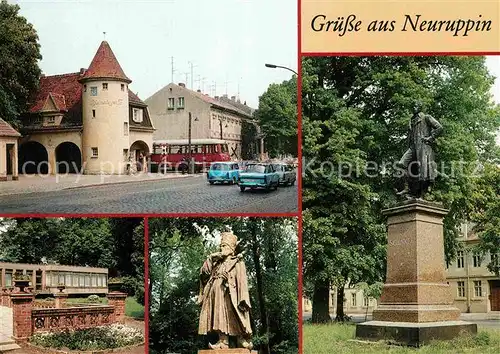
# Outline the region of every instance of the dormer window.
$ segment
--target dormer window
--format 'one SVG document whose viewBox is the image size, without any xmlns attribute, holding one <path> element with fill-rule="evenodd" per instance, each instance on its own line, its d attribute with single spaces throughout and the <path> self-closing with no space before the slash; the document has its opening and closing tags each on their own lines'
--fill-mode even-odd
<svg viewBox="0 0 500 354">
<path fill-rule="evenodd" d="M 108 90 L 108 83 L 103 83 L 102 86 L 103 91 L 104 90 Z"/>
<path fill-rule="evenodd" d="M 47 117 L 47 122 L 50 123 L 55 123 L 55 116 L 51 116 Z"/>
<path fill-rule="evenodd" d="M 137 123 L 141 123 L 143 120 L 142 109 L 134 108 L 133 109 L 133 121 Z"/>
</svg>

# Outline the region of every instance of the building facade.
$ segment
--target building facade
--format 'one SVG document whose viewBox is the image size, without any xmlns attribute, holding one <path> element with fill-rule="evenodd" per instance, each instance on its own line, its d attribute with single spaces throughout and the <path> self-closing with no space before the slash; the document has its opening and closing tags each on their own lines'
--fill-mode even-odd
<svg viewBox="0 0 500 354">
<path fill-rule="evenodd" d="M 152 121 L 155 127 L 154 140 L 189 139 L 189 112 L 192 116 L 191 133 L 191 139 L 222 139 L 228 144 L 229 152 L 233 159 L 240 159 L 242 149 L 242 130 L 243 122 L 255 123 L 252 115 L 254 110 L 238 101 L 235 96 L 230 99 L 226 97 L 211 97 L 198 91 L 189 90 L 183 83 L 176 84 L 171 83 L 145 100 L 149 108 Z"/>
<path fill-rule="evenodd" d="M 106 294 L 108 291 L 108 269 L 102 268 L 72 266 L 45 264 L 29 264 L 0 262 L 0 284 L 2 289 L 10 288 L 14 286 L 14 280 L 16 275 L 24 275 L 30 278 L 30 285 L 36 294 L 52 294 L 59 293 L 58 286 L 65 285 L 65 293 L 70 294 Z"/>
<path fill-rule="evenodd" d="M 103 40 L 88 69 L 82 69 L 78 72 L 66 74 L 41 77 L 39 90 L 31 100 L 29 111 L 21 117 L 23 125 L 19 149 L 19 173 L 54 173 L 120 174 L 126 172 L 132 162 L 151 153 L 154 128 L 150 119 L 147 105 L 136 96 L 127 86 L 132 82 L 125 74 L 107 42 Z"/>
<path fill-rule="evenodd" d="M 460 238 L 461 248 L 458 252 L 456 259 L 447 266 L 447 280 L 452 290 L 454 301 L 454 306 L 458 308 L 463 312 L 480 313 L 485 313 L 495 311 L 500 311 L 500 278 L 487 269 L 487 264 L 493 260 L 498 259 L 498 255 L 487 254 L 482 256 L 475 252 L 474 248 L 480 241 L 470 224 L 463 224 Z"/>
</svg>

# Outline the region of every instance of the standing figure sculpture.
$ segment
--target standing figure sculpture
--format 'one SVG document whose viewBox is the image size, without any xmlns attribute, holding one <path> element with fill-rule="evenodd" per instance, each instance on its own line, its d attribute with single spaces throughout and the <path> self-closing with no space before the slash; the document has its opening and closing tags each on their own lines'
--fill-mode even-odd
<svg viewBox="0 0 500 354">
<path fill-rule="evenodd" d="M 413 198 L 423 198 L 436 178 L 437 172 L 433 147 L 436 136 L 442 132 L 442 125 L 435 119 L 431 116 L 422 112 L 422 102 L 415 102 L 413 115 L 411 119 L 408 135 L 409 147 L 396 166 L 405 170 L 407 185 L 404 190 L 398 192 L 398 195 L 407 195 Z"/>
<path fill-rule="evenodd" d="M 249 311 L 251 307 L 248 290 L 246 270 L 242 253 L 237 252 L 238 244 L 237 237 L 230 232 L 223 232 L 221 236 L 220 251 L 212 254 L 206 259 L 200 271 L 200 293 L 197 301 L 201 306 L 199 325 L 199 334 L 204 335 L 211 333 L 218 334 L 219 341 L 214 344 L 209 343 L 210 349 L 229 349 L 229 336 L 236 336 L 238 340 L 238 346 L 251 350 L 252 346 L 250 339 L 252 334 Z"/>
</svg>

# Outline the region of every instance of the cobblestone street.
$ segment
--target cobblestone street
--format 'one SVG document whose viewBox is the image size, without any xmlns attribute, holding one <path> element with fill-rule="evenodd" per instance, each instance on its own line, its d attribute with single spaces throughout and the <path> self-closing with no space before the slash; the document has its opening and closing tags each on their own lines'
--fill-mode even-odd
<svg viewBox="0 0 500 354">
<path fill-rule="evenodd" d="M 0 195 L 0 213 L 5 214 L 36 213 L 114 213 L 216 213 L 223 212 L 252 213 L 279 213 L 298 212 L 298 193 L 297 185 L 289 187 L 281 187 L 276 191 L 269 192 L 258 190 L 241 193 L 238 186 L 220 185 L 208 185 L 205 175 L 197 175 L 184 178 L 174 178 L 151 180 L 145 179 L 141 181 L 115 184 L 104 184 L 53 191 Z"/>
</svg>

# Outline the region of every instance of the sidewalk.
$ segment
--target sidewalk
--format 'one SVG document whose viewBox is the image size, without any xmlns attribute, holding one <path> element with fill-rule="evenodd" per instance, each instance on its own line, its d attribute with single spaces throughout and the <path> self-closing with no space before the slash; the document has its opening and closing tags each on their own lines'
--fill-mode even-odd
<svg viewBox="0 0 500 354">
<path fill-rule="evenodd" d="M 86 187 L 97 185 L 112 184 L 169 179 L 193 177 L 199 175 L 193 175 L 177 173 L 158 174 L 156 173 L 141 173 L 134 175 L 90 175 L 72 174 L 50 175 L 20 175 L 18 181 L 8 181 L 0 182 L 0 196 L 29 193 L 57 191 L 67 189 Z"/>
</svg>

